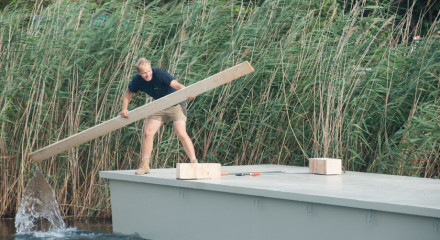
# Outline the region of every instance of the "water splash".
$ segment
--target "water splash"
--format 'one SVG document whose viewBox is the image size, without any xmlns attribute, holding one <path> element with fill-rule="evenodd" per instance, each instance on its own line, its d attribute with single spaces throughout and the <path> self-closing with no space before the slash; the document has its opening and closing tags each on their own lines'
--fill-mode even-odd
<svg viewBox="0 0 440 240">
<path fill-rule="evenodd" d="M 61 216 L 60 209 L 53 190 L 41 172 L 36 168 L 34 172 L 34 175 L 30 180 L 24 190 L 21 203 L 18 209 L 15 220 L 16 233 L 28 233 L 38 231 L 48 231 L 65 229 L 65 224 Z"/>
<path fill-rule="evenodd" d="M 42 239 L 58 240 L 62 240 L 66 239 L 75 240 L 92 239 L 101 240 L 105 239 L 106 240 L 146 240 L 136 234 L 126 235 L 111 233 L 93 232 L 78 230 L 75 228 L 67 228 L 63 230 L 55 230 L 47 232 L 38 232 L 14 234 L 14 239 L 17 240 Z"/>
</svg>

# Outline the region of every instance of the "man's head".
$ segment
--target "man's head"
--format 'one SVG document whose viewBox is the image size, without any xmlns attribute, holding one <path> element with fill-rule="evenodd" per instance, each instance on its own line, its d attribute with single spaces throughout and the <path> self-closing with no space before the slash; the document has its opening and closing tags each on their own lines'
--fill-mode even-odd
<svg viewBox="0 0 440 240">
<path fill-rule="evenodd" d="M 136 66 L 138 71 L 138 73 L 143 79 L 147 81 L 151 81 L 153 74 L 150 61 L 144 58 L 140 58 Z"/>
</svg>

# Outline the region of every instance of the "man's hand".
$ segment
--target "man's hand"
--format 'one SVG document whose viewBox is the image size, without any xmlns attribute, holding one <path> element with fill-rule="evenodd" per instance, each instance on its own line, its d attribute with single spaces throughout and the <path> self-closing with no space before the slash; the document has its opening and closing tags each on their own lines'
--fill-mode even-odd
<svg viewBox="0 0 440 240">
<path fill-rule="evenodd" d="M 121 114 L 120 115 L 124 118 L 128 118 L 128 111 L 126 110 L 122 110 Z"/>
<path fill-rule="evenodd" d="M 175 79 L 171 81 L 170 86 L 176 90 L 180 90 L 184 88 L 185 88 L 185 86 L 181 84 L 176 80 Z M 186 99 L 190 101 L 195 99 L 195 96 L 190 96 Z"/>
</svg>

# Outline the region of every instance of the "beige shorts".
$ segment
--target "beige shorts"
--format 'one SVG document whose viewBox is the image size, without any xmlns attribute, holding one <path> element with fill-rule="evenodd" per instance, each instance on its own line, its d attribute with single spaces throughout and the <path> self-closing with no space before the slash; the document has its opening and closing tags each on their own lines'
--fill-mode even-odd
<svg viewBox="0 0 440 240">
<path fill-rule="evenodd" d="M 179 104 L 176 105 L 158 112 L 149 116 L 148 119 L 152 119 L 161 121 L 165 123 L 169 121 L 185 121 L 188 119 L 187 118 L 182 109 L 182 106 Z"/>
</svg>

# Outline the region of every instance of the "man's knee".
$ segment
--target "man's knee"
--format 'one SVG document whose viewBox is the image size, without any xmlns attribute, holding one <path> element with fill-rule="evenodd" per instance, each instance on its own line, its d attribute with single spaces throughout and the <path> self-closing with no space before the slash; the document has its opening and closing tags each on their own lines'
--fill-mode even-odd
<svg viewBox="0 0 440 240">
<path fill-rule="evenodd" d="M 174 127 L 177 134 L 180 139 L 183 139 L 188 137 L 187 131 L 186 130 L 186 126 L 184 121 L 175 121 L 174 123 Z"/>
<path fill-rule="evenodd" d="M 149 128 L 147 127 L 144 131 L 144 137 L 155 137 L 153 136 L 157 133 L 158 129 L 154 128 Z"/>
<path fill-rule="evenodd" d="M 181 131 L 176 131 L 177 134 L 180 140 L 185 140 L 189 137 L 186 131 L 187 130 L 179 130 Z"/>
<path fill-rule="evenodd" d="M 153 136 L 157 133 L 161 126 L 162 126 L 163 122 L 155 120 L 150 119 L 147 124 L 145 128 L 143 133 L 144 135 L 144 137 L 149 137 Z"/>
<path fill-rule="evenodd" d="M 156 132 L 155 131 L 146 129 L 144 132 L 144 137 L 149 137 L 154 136 Z"/>
</svg>

